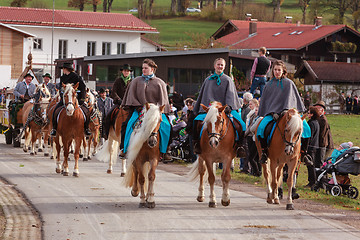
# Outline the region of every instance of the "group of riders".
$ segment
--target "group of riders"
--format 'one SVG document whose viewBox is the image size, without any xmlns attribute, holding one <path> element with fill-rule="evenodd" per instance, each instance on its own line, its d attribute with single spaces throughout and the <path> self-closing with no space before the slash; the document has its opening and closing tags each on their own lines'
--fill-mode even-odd
<svg viewBox="0 0 360 240">
<path fill-rule="evenodd" d="M 170 140 L 171 126 L 167 116 L 171 110 L 168 97 L 167 86 L 165 82 L 155 75 L 158 67 L 152 59 L 145 59 L 142 64 L 142 75 L 132 79 L 132 69 L 129 64 L 122 65 L 119 77 L 115 80 L 111 94 L 114 104 L 103 119 L 103 131 L 105 136 L 109 133 L 109 129 L 114 120 L 116 109 L 122 108 L 129 113 L 121 128 L 121 158 L 126 155 L 129 140 L 133 127 L 146 103 L 151 103 L 161 106 L 165 106 L 160 127 L 160 150 L 162 157 L 166 157 L 167 148 Z M 203 83 L 193 110 L 195 116 L 192 134 L 195 153 L 200 154 L 201 150 L 200 146 L 201 124 L 207 114 L 200 105 L 210 106 L 213 101 L 220 102 L 224 107 L 226 104 L 225 112 L 231 120 L 236 131 L 235 138 L 234 150 L 239 156 L 243 154 L 243 142 L 246 126 L 241 117 L 241 105 L 234 82 L 224 71 L 226 66 L 226 61 L 220 57 L 214 60 L 214 73 L 205 79 Z M 307 111 L 294 83 L 286 77 L 287 73 L 285 65 L 282 61 L 278 60 L 272 64 L 270 80 L 266 84 L 262 93 L 258 115 L 264 119 L 260 122 L 257 132 L 257 137 L 262 147 L 261 163 L 266 163 L 268 156 L 268 142 L 264 132 L 268 124 L 278 120 L 282 112 L 294 108 L 301 113 Z M 56 85 L 50 82 L 51 78 L 50 73 L 43 76 L 44 82 L 53 96 L 59 90 L 60 97 L 53 114 L 52 129 L 50 135 L 57 136 L 57 116 L 63 105 L 63 93 L 61 87 L 65 84 L 79 84 L 77 91 L 77 97 L 80 107 L 85 115 L 84 130 L 85 135 L 92 135 L 89 126 L 89 110 L 85 103 L 86 86 L 82 78 L 75 72 L 71 63 L 63 63 L 63 74 L 60 78 L 60 84 Z M 34 97 L 35 85 L 31 82 L 34 77 L 30 74 L 26 74 L 23 82 L 19 82 L 13 91 L 17 101 L 22 103 Z M 302 137 L 301 156 L 304 161 L 308 161 L 307 156 L 308 140 L 311 134 L 309 125 L 304 119 Z"/>
</svg>

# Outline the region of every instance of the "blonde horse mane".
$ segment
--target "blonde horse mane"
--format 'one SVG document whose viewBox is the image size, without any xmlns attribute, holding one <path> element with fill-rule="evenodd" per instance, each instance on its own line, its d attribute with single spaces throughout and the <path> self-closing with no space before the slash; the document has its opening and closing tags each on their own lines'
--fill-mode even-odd
<svg viewBox="0 0 360 240">
<path fill-rule="evenodd" d="M 303 121 L 298 113 L 299 112 L 295 109 L 292 109 L 288 110 L 289 117 L 290 116 L 291 116 L 287 124 L 287 131 L 288 129 L 291 135 L 291 139 L 293 138 L 296 132 L 300 129 L 301 129 L 301 134 L 303 130 Z"/>
<path fill-rule="evenodd" d="M 219 104 L 218 102 L 214 102 L 210 107 L 208 111 L 204 120 L 204 129 L 206 129 L 209 122 L 210 123 L 213 125 L 211 126 L 215 126 L 216 120 L 217 122 L 217 117 L 219 112 L 218 110 Z"/>
</svg>

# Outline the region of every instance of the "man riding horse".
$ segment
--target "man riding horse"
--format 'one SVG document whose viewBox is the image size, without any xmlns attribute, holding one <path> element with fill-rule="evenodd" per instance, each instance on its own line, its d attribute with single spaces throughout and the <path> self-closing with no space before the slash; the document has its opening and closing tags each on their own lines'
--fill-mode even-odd
<svg viewBox="0 0 360 240">
<path fill-rule="evenodd" d="M 75 85 L 75 84 L 79 83 L 79 85 L 78 90 L 81 92 L 78 92 L 77 97 L 80 107 L 85 115 L 86 117 L 84 125 L 85 132 L 84 130 L 85 135 L 89 136 L 91 135 L 91 131 L 89 129 L 90 114 L 88 108 L 83 104 L 85 99 L 86 93 L 86 86 L 83 80 L 79 75 L 75 73 L 71 63 L 64 63 L 62 67 L 59 67 L 63 69 L 63 74 L 60 78 L 60 88 L 65 84 L 71 84 Z M 50 134 L 52 136 L 56 136 L 57 122 L 57 117 L 60 111 L 60 108 L 64 106 L 63 99 L 63 93 L 62 89 L 59 89 L 60 93 L 60 100 L 55 109 L 53 113 L 53 122 L 52 120 L 53 128 Z"/>
</svg>

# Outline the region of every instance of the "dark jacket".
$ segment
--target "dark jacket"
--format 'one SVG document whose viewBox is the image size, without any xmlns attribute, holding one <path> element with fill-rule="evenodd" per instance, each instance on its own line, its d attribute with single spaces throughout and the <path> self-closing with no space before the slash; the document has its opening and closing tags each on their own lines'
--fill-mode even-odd
<svg viewBox="0 0 360 240">
<path fill-rule="evenodd" d="M 188 134 L 192 135 L 193 129 L 193 123 L 196 116 L 195 115 L 193 111 L 189 110 L 188 109 L 187 116 L 187 125 L 185 129 Z"/>
<path fill-rule="evenodd" d="M 120 77 L 116 79 L 113 85 L 111 95 L 110 97 L 112 98 L 115 104 L 120 105 L 121 105 L 121 103 L 125 94 L 127 86 L 128 84 L 129 86 L 130 80 L 127 85 L 126 85 L 122 78 Z"/>
<path fill-rule="evenodd" d="M 251 110 L 249 107 L 249 104 L 243 104 L 243 106 L 241 108 L 241 118 L 246 124 L 246 120 L 247 116 Z"/>
<path fill-rule="evenodd" d="M 74 72 L 70 72 L 70 74 L 69 75 L 65 75 L 65 74 L 60 77 L 60 87 L 61 89 L 62 88 L 62 84 L 71 84 L 75 85 L 75 84 L 79 83 L 78 91 L 79 90 L 77 97 L 80 105 L 83 103 L 86 95 L 86 86 L 81 76 Z M 61 101 L 62 101 L 63 92 L 61 91 L 60 91 Z"/>
<path fill-rule="evenodd" d="M 330 126 L 325 115 L 322 115 L 318 120 L 320 128 L 319 137 L 319 147 L 324 147 L 328 149 L 333 149 L 334 147 L 333 141 L 330 129 Z"/>
</svg>

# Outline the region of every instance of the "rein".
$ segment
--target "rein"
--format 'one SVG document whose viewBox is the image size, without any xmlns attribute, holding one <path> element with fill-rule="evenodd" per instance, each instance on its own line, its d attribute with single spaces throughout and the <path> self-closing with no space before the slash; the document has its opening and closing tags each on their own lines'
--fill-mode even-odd
<svg viewBox="0 0 360 240">
<path fill-rule="evenodd" d="M 290 146 L 290 147 L 294 148 L 297 142 L 299 141 L 300 137 L 301 134 L 298 135 L 297 139 L 293 142 L 287 141 L 285 137 L 285 130 L 284 128 L 284 133 L 282 133 L 280 129 L 279 124 L 276 124 L 277 128 L 278 129 L 283 140 L 286 145 L 286 146 Z M 285 127 L 286 129 L 286 124 Z"/>
</svg>

